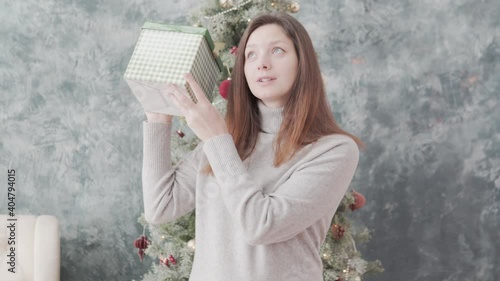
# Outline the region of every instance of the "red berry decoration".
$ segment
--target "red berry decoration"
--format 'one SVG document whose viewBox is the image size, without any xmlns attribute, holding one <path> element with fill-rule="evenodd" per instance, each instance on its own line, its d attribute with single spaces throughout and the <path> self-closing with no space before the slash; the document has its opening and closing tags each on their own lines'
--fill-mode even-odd
<svg viewBox="0 0 500 281">
<path fill-rule="evenodd" d="M 222 97 L 227 100 L 227 97 L 229 89 L 231 84 L 231 80 L 229 79 L 222 81 L 219 87 L 219 92 Z"/>
<path fill-rule="evenodd" d="M 183 138 L 185 135 L 180 129 L 175 132 L 180 136 L 178 137 Z"/>
<path fill-rule="evenodd" d="M 366 199 L 362 194 L 355 191 L 352 191 L 352 193 L 354 197 L 355 203 L 350 205 L 350 209 L 353 211 L 362 208 L 366 203 Z"/>
<path fill-rule="evenodd" d="M 161 263 L 168 267 L 170 267 L 170 263 L 168 259 L 166 257 L 164 260 L 160 260 Z"/>
<path fill-rule="evenodd" d="M 230 53 L 234 55 L 238 54 L 237 53 L 238 46 L 237 48 L 237 46 L 233 46 L 230 50 Z"/>
<path fill-rule="evenodd" d="M 331 231 L 332 231 L 334 239 L 336 240 L 340 240 L 344 235 L 345 230 L 341 225 L 335 224 L 333 225 L 332 226 Z"/>
</svg>

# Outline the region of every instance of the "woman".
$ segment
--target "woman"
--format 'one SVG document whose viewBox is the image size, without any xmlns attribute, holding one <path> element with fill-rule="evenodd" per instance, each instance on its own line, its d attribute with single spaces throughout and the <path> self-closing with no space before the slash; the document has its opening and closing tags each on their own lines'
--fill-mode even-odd
<svg viewBox="0 0 500 281">
<path fill-rule="evenodd" d="M 171 116 L 146 112 L 148 121 L 144 123 L 144 143 L 143 188 L 146 219 L 154 225 L 172 221 L 196 208 L 196 249 L 190 280 L 195 281 L 207 280 L 220 281 L 298 280 L 311 281 L 323 280 L 323 269 L 319 251 L 328 231 L 332 218 L 352 179 L 358 163 L 360 141 L 337 126 L 329 108 L 317 59 L 309 36 L 304 28 L 296 19 L 285 13 L 263 14 L 252 20 L 240 41 L 228 99 L 227 113 L 224 119 L 205 97 L 200 88 L 189 74 L 186 79 L 193 89 L 198 101 L 194 104 L 177 86 L 169 86 L 170 97 L 185 115 L 188 126 L 203 141 L 176 166 L 172 168 L 170 154 Z"/>
</svg>

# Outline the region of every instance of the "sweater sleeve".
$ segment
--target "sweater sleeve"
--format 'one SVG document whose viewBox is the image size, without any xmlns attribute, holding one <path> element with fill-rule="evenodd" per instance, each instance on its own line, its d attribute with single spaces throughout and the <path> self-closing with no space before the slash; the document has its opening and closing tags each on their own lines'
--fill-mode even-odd
<svg viewBox="0 0 500 281">
<path fill-rule="evenodd" d="M 357 145 L 352 139 L 347 137 L 331 139 L 317 145 L 315 156 L 310 156 L 302 162 L 286 181 L 276 189 L 274 193 L 264 194 L 262 188 L 253 180 L 246 170 L 238 154 L 232 138 L 228 133 L 210 139 L 205 142 L 203 150 L 212 167 L 217 181 L 221 187 L 221 192 L 226 206 L 235 220 L 235 224 L 245 236 L 248 243 L 252 245 L 262 245 L 285 241 L 295 236 L 328 214 L 334 214 L 346 192 L 354 175 L 359 159 L 359 151 Z"/>
<path fill-rule="evenodd" d="M 171 124 L 153 123 L 143 121 L 143 157 L 142 182 L 145 218 L 149 223 L 156 224 L 166 223 L 174 220 L 186 214 L 195 208 L 195 190 L 198 159 L 197 156 L 201 150 L 201 144 L 194 150 L 188 153 L 174 168 L 171 163 Z"/>
</svg>

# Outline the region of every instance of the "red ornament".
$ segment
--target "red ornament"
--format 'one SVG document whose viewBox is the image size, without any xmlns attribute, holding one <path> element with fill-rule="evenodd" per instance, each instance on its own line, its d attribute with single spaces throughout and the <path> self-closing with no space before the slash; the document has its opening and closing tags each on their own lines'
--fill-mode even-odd
<svg viewBox="0 0 500 281">
<path fill-rule="evenodd" d="M 234 55 L 238 54 L 237 53 L 238 46 L 237 48 L 237 46 L 233 46 L 230 50 L 230 53 Z"/>
<path fill-rule="evenodd" d="M 175 132 L 180 136 L 178 137 L 183 138 L 185 135 L 180 129 Z"/>
<path fill-rule="evenodd" d="M 227 100 L 227 97 L 229 89 L 231 84 L 231 80 L 229 79 L 222 81 L 219 87 L 219 92 L 222 97 Z"/>
<path fill-rule="evenodd" d="M 160 263 L 166 265 L 164 266 L 170 267 L 170 263 L 168 259 L 166 257 L 164 260 L 160 259 Z"/>
<path fill-rule="evenodd" d="M 142 262 L 144 257 L 144 250 L 142 249 L 138 249 L 138 254 L 140 258 L 141 263 Z"/>
<path fill-rule="evenodd" d="M 334 239 L 336 240 L 340 240 L 344 235 L 345 230 L 341 225 L 335 224 L 333 225 L 332 226 L 331 231 L 332 231 Z"/>
<path fill-rule="evenodd" d="M 170 262 L 172 262 L 173 265 L 176 265 L 176 261 L 174 257 L 171 255 L 169 256 Z"/>
<path fill-rule="evenodd" d="M 148 245 L 150 242 L 147 237 L 148 236 L 142 235 L 139 238 L 134 241 L 134 246 L 139 249 L 147 249 Z"/>
<path fill-rule="evenodd" d="M 366 199 L 362 194 L 355 191 L 352 191 L 352 193 L 354 197 L 355 201 L 353 205 L 352 203 L 350 206 L 350 209 L 353 211 L 362 208 L 366 203 Z"/>
<path fill-rule="evenodd" d="M 142 235 L 138 238 L 139 239 L 134 240 L 134 245 L 137 249 L 138 247 L 138 254 L 140 258 L 141 263 L 142 262 L 144 257 L 144 250 L 147 249 L 148 245 L 150 242 L 147 237 L 148 236 Z"/>
</svg>

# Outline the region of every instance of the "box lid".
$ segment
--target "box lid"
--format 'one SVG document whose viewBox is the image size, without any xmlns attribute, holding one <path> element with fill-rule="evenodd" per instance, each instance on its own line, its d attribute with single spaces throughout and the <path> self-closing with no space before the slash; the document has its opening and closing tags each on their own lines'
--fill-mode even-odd
<svg viewBox="0 0 500 281">
<path fill-rule="evenodd" d="M 149 29 L 158 30 L 173 31 L 194 34 L 202 35 L 205 39 L 208 44 L 210 50 L 214 50 L 215 45 L 209 33 L 208 29 L 201 27 L 188 26 L 176 25 L 172 25 L 160 23 L 149 22 L 145 22 L 142 27 L 142 29 Z M 213 54 L 215 59 L 218 66 L 221 71 L 225 68 L 221 60 L 217 55 Z"/>
</svg>

